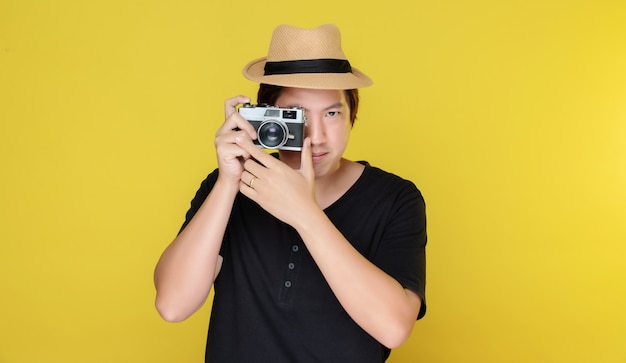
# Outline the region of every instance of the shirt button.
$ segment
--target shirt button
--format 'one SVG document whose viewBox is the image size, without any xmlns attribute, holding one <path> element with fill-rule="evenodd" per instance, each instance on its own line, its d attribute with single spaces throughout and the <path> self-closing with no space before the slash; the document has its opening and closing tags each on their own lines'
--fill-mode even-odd
<svg viewBox="0 0 626 363">
<path fill-rule="evenodd" d="M 284 286 L 288 288 L 291 287 L 292 284 L 291 281 L 285 281 Z"/>
<path fill-rule="evenodd" d="M 295 268 L 295 264 L 293 263 L 289 263 L 288 266 L 289 269 L 292 270 Z"/>
<path fill-rule="evenodd" d="M 299 246 L 297 245 L 293 245 L 292 247 L 292 251 L 294 252 L 298 252 L 299 248 Z"/>
</svg>

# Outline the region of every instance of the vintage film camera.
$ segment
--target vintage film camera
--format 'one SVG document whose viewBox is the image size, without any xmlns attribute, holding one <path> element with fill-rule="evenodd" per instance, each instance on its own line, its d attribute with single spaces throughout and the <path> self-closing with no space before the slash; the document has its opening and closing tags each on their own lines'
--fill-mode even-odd
<svg viewBox="0 0 626 363">
<path fill-rule="evenodd" d="M 262 148 L 271 149 L 298 151 L 302 149 L 306 119 L 303 109 L 298 107 L 288 108 L 281 108 L 264 104 L 259 104 L 255 105 L 247 103 L 237 110 L 255 129 L 257 133 L 257 139 L 253 142 Z"/>
</svg>

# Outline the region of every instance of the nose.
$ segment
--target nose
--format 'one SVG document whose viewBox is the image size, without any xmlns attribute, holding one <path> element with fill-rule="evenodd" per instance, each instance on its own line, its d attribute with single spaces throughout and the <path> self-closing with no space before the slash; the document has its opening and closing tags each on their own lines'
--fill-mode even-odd
<svg viewBox="0 0 626 363">
<path fill-rule="evenodd" d="M 310 138 L 312 145 L 316 145 L 323 144 L 326 140 L 326 134 L 322 117 L 307 114 L 307 125 L 305 128 L 305 136 Z"/>
</svg>

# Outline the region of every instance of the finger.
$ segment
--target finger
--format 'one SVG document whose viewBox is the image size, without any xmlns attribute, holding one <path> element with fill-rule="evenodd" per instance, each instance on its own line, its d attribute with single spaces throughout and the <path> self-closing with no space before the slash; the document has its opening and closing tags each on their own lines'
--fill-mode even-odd
<svg viewBox="0 0 626 363">
<path fill-rule="evenodd" d="M 258 185 L 259 179 L 253 175 L 247 180 L 241 179 L 239 182 L 239 190 L 242 194 L 256 202 L 256 197 L 258 193 L 256 189 L 257 185 Z M 251 183 L 252 185 L 249 184 Z"/>
<path fill-rule="evenodd" d="M 255 139 L 257 138 L 257 134 L 255 129 L 253 125 L 247 120 L 237 112 L 237 113 L 232 114 L 230 118 L 232 119 L 235 125 L 235 128 L 241 130 L 245 131 L 250 138 L 251 139 Z"/>
<path fill-rule="evenodd" d="M 250 186 L 251 183 L 254 182 L 258 181 L 258 177 L 246 170 L 244 170 L 241 175 L 241 181 L 247 185 Z"/>
<path fill-rule="evenodd" d="M 238 146 L 234 144 L 221 144 L 217 149 L 218 159 L 227 163 L 228 164 L 235 163 L 239 163 L 243 169 L 243 161 L 249 159 L 250 155 Z"/>
<path fill-rule="evenodd" d="M 235 140 L 236 144 L 251 155 L 251 157 L 255 159 L 266 167 L 269 168 L 275 166 L 278 161 L 274 157 L 270 155 L 254 144 L 251 140 L 247 140 L 241 137 L 236 137 Z"/>
<path fill-rule="evenodd" d="M 256 190 L 248 185 L 242 181 L 240 181 L 239 186 L 239 191 L 244 195 L 254 201 L 256 201 L 255 196 L 256 198 L 257 194 Z"/>
<path fill-rule="evenodd" d="M 312 181 L 315 177 L 315 171 L 313 168 L 313 152 L 311 149 L 311 138 L 307 137 L 302 145 L 302 151 L 300 154 L 300 172 L 308 181 Z"/>
<path fill-rule="evenodd" d="M 252 125 L 239 114 L 240 113 L 235 112 L 228 117 L 223 124 L 216 133 L 216 136 L 222 135 L 233 132 L 233 131 L 237 132 L 241 131 L 245 132 L 250 139 L 256 139 L 256 131 Z"/>
<path fill-rule="evenodd" d="M 231 147 L 238 150 L 243 153 L 246 157 L 246 159 L 249 158 L 249 153 L 243 149 L 234 142 L 237 137 L 250 139 L 246 132 L 242 131 L 232 131 L 232 130 L 228 132 L 217 133 L 214 141 L 215 146 L 218 151 L 226 146 Z"/>
<path fill-rule="evenodd" d="M 249 103 L 251 99 L 247 97 L 242 95 L 239 95 L 225 100 L 224 106 L 224 110 L 225 118 L 227 118 L 231 115 L 236 111 L 236 107 L 240 104 Z"/>
<path fill-rule="evenodd" d="M 225 122 L 221 128 L 215 133 L 218 135 L 226 133 L 233 130 L 244 130 L 252 139 L 256 139 L 256 131 L 250 123 L 237 113 L 237 107 L 238 105 L 250 102 L 250 98 L 245 96 L 239 95 L 225 100 L 224 105 Z"/>
</svg>

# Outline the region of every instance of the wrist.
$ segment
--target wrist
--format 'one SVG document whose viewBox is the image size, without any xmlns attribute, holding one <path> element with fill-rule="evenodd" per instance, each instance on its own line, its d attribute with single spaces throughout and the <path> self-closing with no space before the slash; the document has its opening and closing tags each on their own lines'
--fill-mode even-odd
<svg viewBox="0 0 626 363">
<path fill-rule="evenodd" d="M 327 217 L 323 210 L 315 203 L 307 207 L 300 208 L 300 213 L 294 218 L 295 222 L 291 224 L 294 229 L 303 237 L 309 234 L 315 234 L 323 224 L 325 221 L 329 221 Z"/>
<path fill-rule="evenodd" d="M 213 189 L 219 193 L 225 195 L 231 195 L 234 197 L 239 191 L 239 180 L 229 180 L 225 178 L 220 175 L 219 174 Z"/>
</svg>

